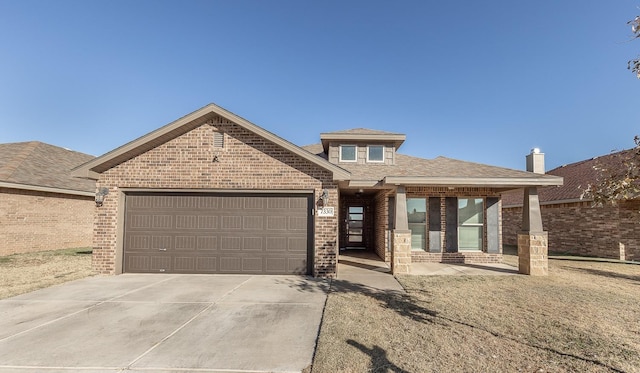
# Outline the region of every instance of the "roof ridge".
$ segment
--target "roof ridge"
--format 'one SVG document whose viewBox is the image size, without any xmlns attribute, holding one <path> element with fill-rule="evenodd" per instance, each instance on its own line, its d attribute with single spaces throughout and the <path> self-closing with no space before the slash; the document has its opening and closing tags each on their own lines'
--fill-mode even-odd
<svg viewBox="0 0 640 373">
<path fill-rule="evenodd" d="M 11 177 L 25 160 L 28 158 L 41 143 L 42 142 L 36 141 L 30 141 L 26 142 L 22 142 L 26 145 L 11 159 L 11 161 L 0 167 L 0 180 L 9 180 Z"/>
</svg>

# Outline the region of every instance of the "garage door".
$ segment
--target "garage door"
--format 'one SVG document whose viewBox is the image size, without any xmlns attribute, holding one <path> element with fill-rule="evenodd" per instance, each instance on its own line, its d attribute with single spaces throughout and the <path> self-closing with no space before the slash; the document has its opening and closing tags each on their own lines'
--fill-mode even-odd
<svg viewBox="0 0 640 373">
<path fill-rule="evenodd" d="M 223 273 L 246 274 L 307 274 L 312 261 L 311 226 L 310 209 L 312 205 L 311 195 L 187 194 L 126 194 L 125 213 L 123 272 L 148 273 Z"/>
</svg>

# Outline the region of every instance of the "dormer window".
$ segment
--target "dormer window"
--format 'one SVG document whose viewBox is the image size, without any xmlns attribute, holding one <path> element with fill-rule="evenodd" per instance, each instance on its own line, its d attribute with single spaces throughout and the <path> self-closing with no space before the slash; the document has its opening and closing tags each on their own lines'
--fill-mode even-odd
<svg viewBox="0 0 640 373">
<path fill-rule="evenodd" d="M 340 161 L 343 162 L 356 162 L 357 160 L 357 146 L 355 145 L 340 145 Z"/>
<path fill-rule="evenodd" d="M 382 145 L 369 145 L 367 148 L 367 162 L 384 162 L 384 146 Z"/>
</svg>

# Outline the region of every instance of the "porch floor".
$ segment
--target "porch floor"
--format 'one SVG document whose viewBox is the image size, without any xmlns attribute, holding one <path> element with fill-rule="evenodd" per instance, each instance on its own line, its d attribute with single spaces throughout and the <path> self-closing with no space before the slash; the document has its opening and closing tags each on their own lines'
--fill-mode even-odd
<svg viewBox="0 0 640 373">
<path fill-rule="evenodd" d="M 411 275 L 514 275 L 518 274 L 518 268 L 505 264 L 480 264 L 458 263 L 411 263 Z M 340 252 L 338 263 L 338 278 L 350 277 L 354 276 L 358 277 L 391 274 L 390 265 L 381 260 L 372 250 L 348 250 Z"/>
</svg>

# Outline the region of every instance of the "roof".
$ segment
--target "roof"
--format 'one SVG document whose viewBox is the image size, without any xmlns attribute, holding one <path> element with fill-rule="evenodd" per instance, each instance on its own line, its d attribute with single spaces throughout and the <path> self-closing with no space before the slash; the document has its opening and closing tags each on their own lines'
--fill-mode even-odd
<svg viewBox="0 0 640 373">
<path fill-rule="evenodd" d="M 373 143 L 393 143 L 396 149 L 398 149 L 406 139 L 406 135 L 402 134 L 363 128 L 354 128 L 356 129 L 351 129 L 333 132 L 321 133 L 320 136 L 324 152 L 328 152 L 329 143 L 332 141 L 367 141 Z"/>
<path fill-rule="evenodd" d="M 82 195 L 92 196 L 95 191 L 95 185 L 93 181 L 75 178 L 71 174 L 72 169 L 94 158 L 93 156 L 36 141 L 27 142 L 0 144 L 0 187 Z"/>
<path fill-rule="evenodd" d="M 400 154 L 396 154 L 395 165 L 346 163 L 339 165 L 351 173 L 351 185 L 358 183 L 363 186 L 372 185 L 381 181 L 388 184 L 417 185 L 424 185 L 489 186 L 499 188 L 515 188 L 527 186 L 552 185 L 562 185 L 562 179 L 554 176 L 537 174 L 530 172 L 499 167 L 442 157 L 427 159 Z M 326 157 L 321 144 L 315 144 L 303 147 L 309 151 L 322 157 Z"/>
<path fill-rule="evenodd" d="M 631 155 L 634 149 L 630 149 L 569 164 L 558 167 L 547 172 L 547 174 L 563 177 L 564 181 L 563 186 L 539 188 L 538 193 L 540 203 L 558 203 L 573 202 L 581 200 L 582 194 L 589 184 L 593 184 L 597 182 L 598 173 L 593 166 L 606 167 L 622 167 L 622 160 Z M 517 192 L 509 192 L 503 194 L 503 206 L 515 206 L 522 205 L 522 194 Z"/>
<path fill-rule="evenodd" d="M 325 169 L 332 172 L 334 180 L 348 180 L 350 176 L 346 170 L 301 148 L 278 136 L 221 107 L 211 103 L 181 118 L 107 153 L 80 166 L 73 170 L 74 176 L 97 180 L 100 173 L 105 171 L 190 131 L 205 123 L 216 115 L 228 120 L 245 129 Z"/>
</svg>

